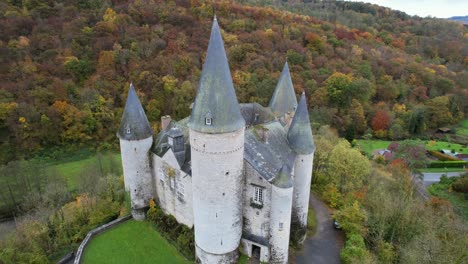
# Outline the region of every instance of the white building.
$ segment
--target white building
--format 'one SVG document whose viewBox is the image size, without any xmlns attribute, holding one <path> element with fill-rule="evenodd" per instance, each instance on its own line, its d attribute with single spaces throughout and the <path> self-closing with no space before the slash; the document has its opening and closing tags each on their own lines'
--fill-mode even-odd
<svg viewBox="0 0 468 264">
<path fill-rule="evenodd" d="M 239 247 L 247 256 L 256 256 L 262 261 L 273 263 L 287 263 L 291 229 L 305 238 L 313 158 L 315 149 L 304 92 L 298 105 L 288 67 L 286 63 L 268 108 L 255 103 L 238 104 L 219 27 L 215 17 L 213 24 L 208 50 L 191 116 L 179 121 L 172 120 L 167 116 L 162 118 L 162 131 L 154 138 L 145 114 L 132 85 L 131 85 L 120 128 L 117 134 L 120 139 L 126 191 L 130 192 L 134 219 L 143 219 L 150 199 L 154 198 L 165 212 L 174 216 L 178 222 L 195 228 L 196 256 L 199 263 L 237 263 Z"/>
</svg>

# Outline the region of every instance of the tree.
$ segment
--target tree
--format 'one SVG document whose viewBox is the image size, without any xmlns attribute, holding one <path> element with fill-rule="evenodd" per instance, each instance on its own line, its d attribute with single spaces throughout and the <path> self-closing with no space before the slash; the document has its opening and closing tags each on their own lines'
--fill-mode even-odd
<svg viewBox="0 0 468 264">
<path fill-rule="evenodd" d="M 449 100 L 448 96 L 440 96 L 429 100 L 426 104 L 426 120 L 428 120 L 429 125 L 431 128 L 435 128 L 439 127 L 443 125 L 450 124 L 453 122 L 453 118 L 452 114 L 449 109 Z"/>
<path fill-rule="evenodd" d="M 345 194 L 361 187 L 365 178 L 370 173 L 371 167 L 370 161 L 356 149 L 352 149 L 348 141 L 344 140 L 340 140 L 338 144 L 333 149 L 329 157 L 329 161 L 327 171 L 333 181 L 339 188 L 341 193 Z"/>
<path fill-rule="evenodd" d="M 378 110 L 372 119 L 371 123 L 373 131 L 375 132 L 378 131 L 387 131 L 390 125 L 390 115 L 387 111 L 383 110 Z"/>
<path fill-rule="evenodd" d="M 328 97 L 331 104 L 337 106 L 347 106 L 351 103 L 350 94 L 350 84 L 352 83 L 353 79 L 351 75 L 347 75 L 339 72 L 336 72 L 329 77 L 328 77 L 326 81 L 324 82 Z"/>
</svg>

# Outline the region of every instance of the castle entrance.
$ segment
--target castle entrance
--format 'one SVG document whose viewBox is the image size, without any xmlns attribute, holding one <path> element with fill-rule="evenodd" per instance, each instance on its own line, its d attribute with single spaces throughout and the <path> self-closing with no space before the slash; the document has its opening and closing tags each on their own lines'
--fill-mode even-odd
<svg viewBox="0 0 468 264">
<path fill-rule="evenodd" d="M 259 246 L 253 245 L 252 246 L 252 258 L 260 259 L 261 248 Z"/>
</svg>

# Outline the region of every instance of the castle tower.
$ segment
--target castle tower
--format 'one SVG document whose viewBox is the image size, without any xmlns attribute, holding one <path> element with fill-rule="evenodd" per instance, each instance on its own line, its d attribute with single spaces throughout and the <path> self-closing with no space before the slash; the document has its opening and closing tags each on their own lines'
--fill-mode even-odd
<svg viewBox="0 0 468 264">
<path fill-rule="evenodd" d="M 215 16 L 213 24 L 205 62 L 203 68 L 198 90 L 189 123 L 189 133 L 191 150 L 193 201 L 196 251 L 197 262 L 206 263 L 236 263 L 238 258 L 238 248 L 242 232 L 242 200 L 244 137 L 245 121 L 241 115 L 239 106 L 234 89 L 227 59 L 219 27 Z"/>
<path fill-rule="evenodd" d="M 287 138 L 290 146 L 297 155 L 295 160 L 294 171 L 294 190 L 292 214 L 292 228 L 291 232 L 297 234 L 298 241 L 302 242 L 306 235 L 307 221 L 307 217 L 309 205 L 309 198 L 312 173 L 313 159 L 315 148 L 304 92 L 302 94 L 297 109 L 288 132 Z"/>
<path fill-rule="evenodd" d="M 152 133 L 153 133 L 141 104 L 139 100 L 132 84 L 130 84 L 127 100 L 123 114 L 120 127 L 116 135 L 120 140 L 120 144 L 124 177 L 125 189 L 130 194 L 132 214 L 135 219 L 140 220 L 145 219 L 145 207 L 148 206 L 148 202 L 152 195 L 150 169 L 148 152 L 153 142 Z"/>
<path fill-rule="evenodd" d="M 284 66 L 277 85 L 270 101 L 269 106 L 273 113 L 288 127 L 295 111 L 297 106 L 297 101 L 289 70 L 287 61 Z"/>
<path fill-rule="evenodd" d="M 290 171 L 287 167 L 283 165 L 278 174 L 272 181 L 271 200 L 270 225 L 270 263 L 288 263 L 289 243 L 291 219 L 291 213 L 293 194 L 293 183 L 290 175 Z"/>
</svg>

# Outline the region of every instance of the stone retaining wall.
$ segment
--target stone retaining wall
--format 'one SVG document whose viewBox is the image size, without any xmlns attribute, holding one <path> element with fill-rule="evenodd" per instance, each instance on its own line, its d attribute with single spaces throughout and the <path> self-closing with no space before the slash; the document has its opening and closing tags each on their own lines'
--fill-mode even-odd
<svg viewBox="0 0 468 264">
<path fill-rule="evenodd" d="M 76 253 L 74 264 L 80 264 L 82 255 L 87 245 L 92 238 L 97 235 L 103 232 L 116 225 L 131 219 L 133 215 L 127 215 L 129 216 L 122 217 L 94 229 L 90 231 L 80 245 Z"/>
</svg>

